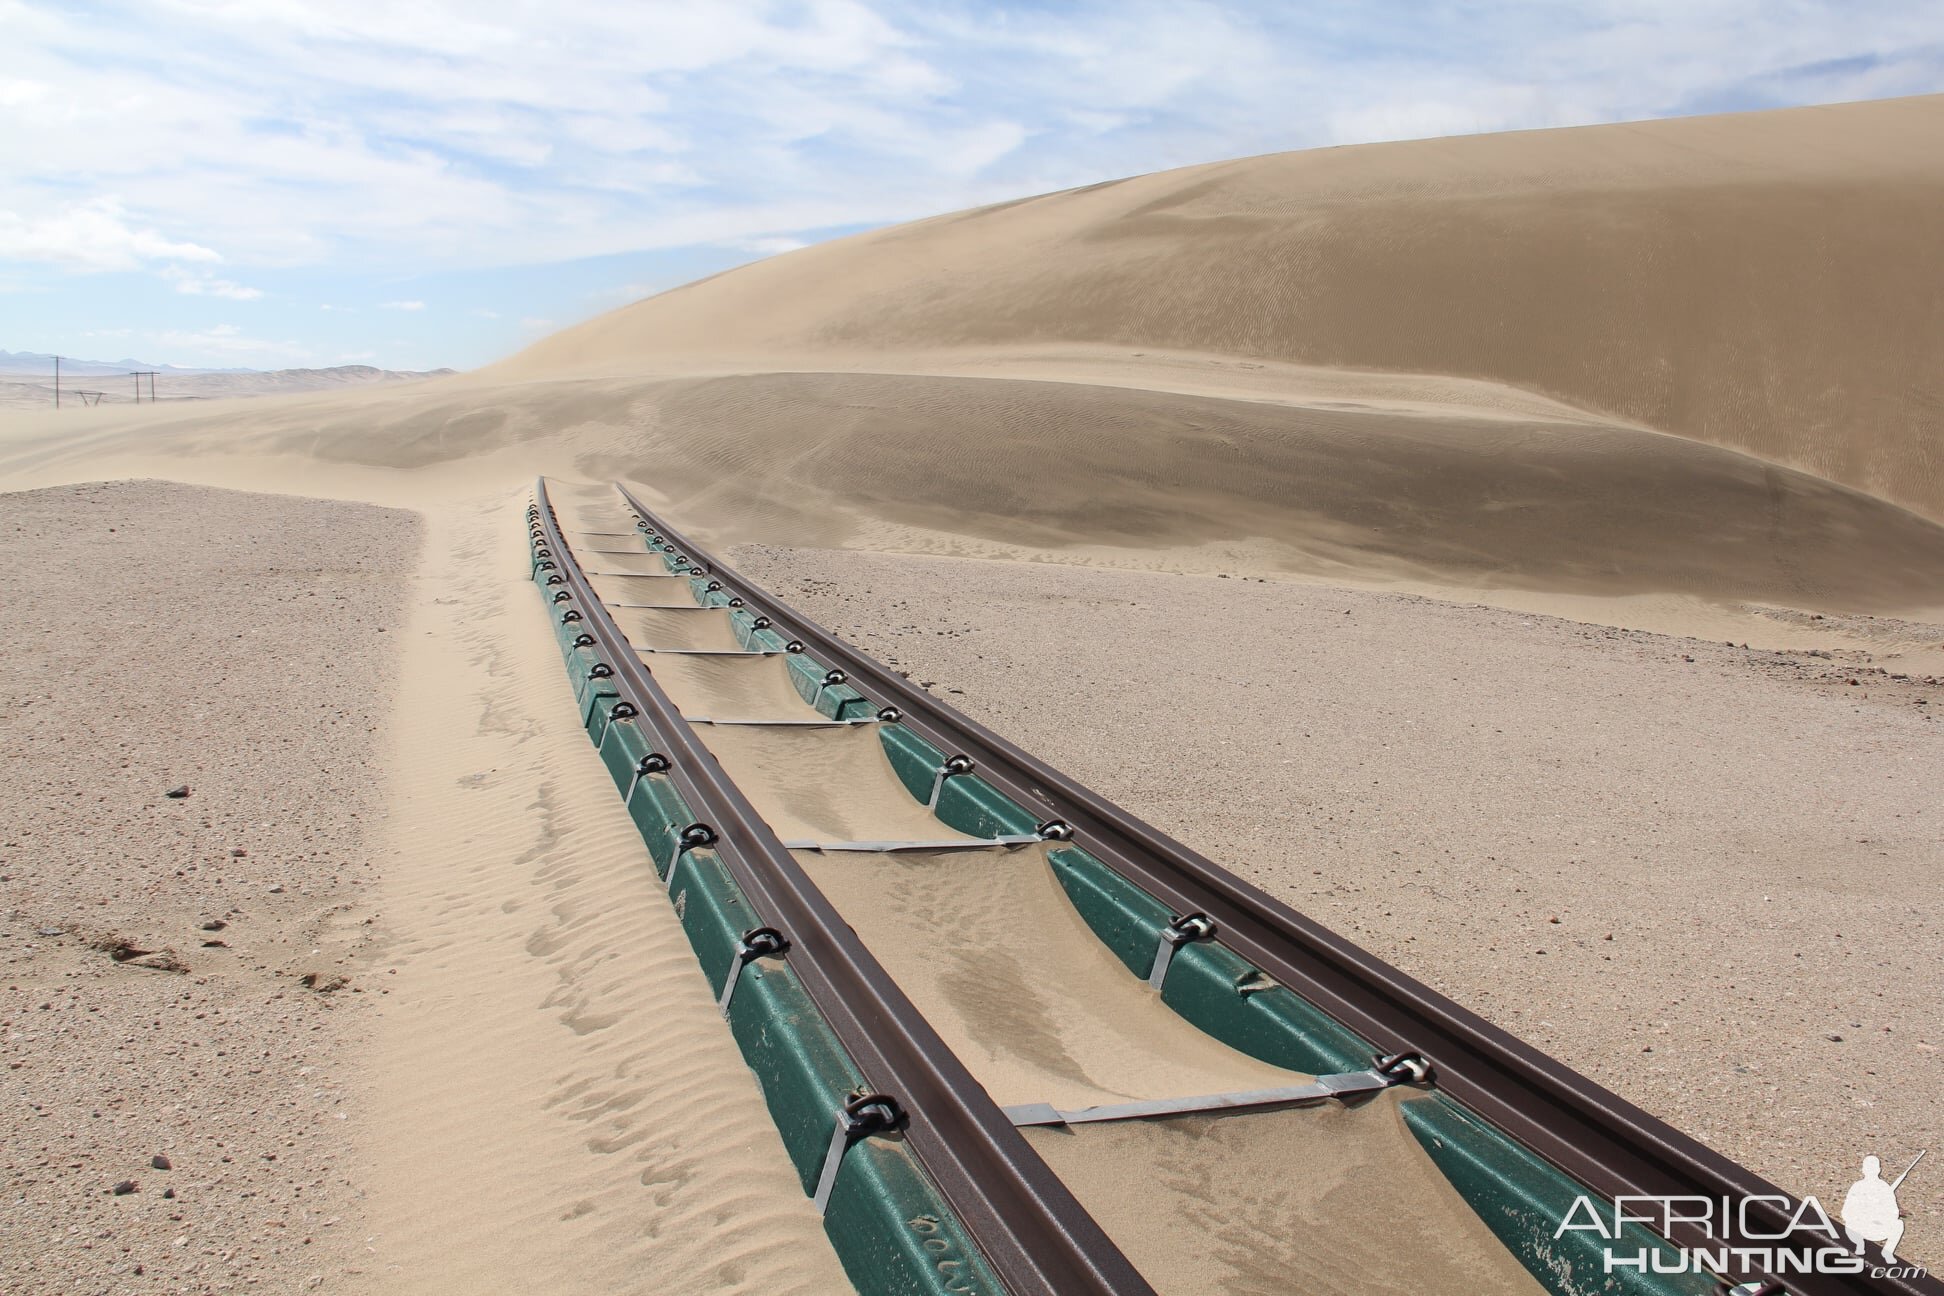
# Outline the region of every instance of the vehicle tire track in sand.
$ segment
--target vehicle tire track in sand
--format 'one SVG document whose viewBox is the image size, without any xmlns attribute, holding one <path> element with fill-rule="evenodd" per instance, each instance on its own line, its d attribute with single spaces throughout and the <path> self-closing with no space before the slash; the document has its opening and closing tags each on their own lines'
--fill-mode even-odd
<svg viewBox="0 0 1944 1296">
<path fill-rule="evenodd" d="M 395 747 L 387 921 L 395 944 L 381 979 L 391 991 L 372 1051 L 378 1118 L 368 1132 L 374 1169 L 373 1248 L 381 1291 L 827 1292 L 848 1286 L 796 1181 L 753 1082 L 718 1015 L 640 841 L 583 734 L 544 619 L 520 568 L 519 529 L 507 523 L 519 500 L 499 497 L 435 513 L 408 645 Z"/>
</svg>

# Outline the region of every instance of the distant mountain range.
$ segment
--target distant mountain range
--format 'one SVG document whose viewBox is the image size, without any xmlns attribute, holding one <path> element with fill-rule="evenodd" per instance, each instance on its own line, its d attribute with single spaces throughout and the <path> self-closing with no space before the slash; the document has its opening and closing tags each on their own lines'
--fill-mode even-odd
<svg viewBox="0 0 1944 1296">
<path fill-rule="evenodd" d="M 165 374 L 246 373 L 258 371 L 243 368 L 227 369 L 189 368 L 146 362 L 127 358 L 111 362 L 80 359 L 62 355 L 61 370 L 64 376 L 71 373 L 78 377 L 124 375 L 133 371 L 151 371 Z M 27 375 L 52 375 L 55 356 L 50 353 L 13 352 L 0 350 L 0 374 Z"/>
<path fill-rule="evenodd" d="M 390 371 L 360 364 L 310 369 L 193 369 L 126 359 L 110 362 L 61 358 L 61 390 L 77 408 L 103 403 L 112 405 L 134 403 L 136 380 L 127 376 L 136 371 L 154 372 L 153 396 L 163 402 L 248 397 L 427 380 L 456 373 L 450 368 L 431 371 Z M 0 408 L 38 408 L 55 404 L 53 354 L 19 353 L 0 350 Z M 147 400 L 150 382 L 141 382 Z"/>
</svg>

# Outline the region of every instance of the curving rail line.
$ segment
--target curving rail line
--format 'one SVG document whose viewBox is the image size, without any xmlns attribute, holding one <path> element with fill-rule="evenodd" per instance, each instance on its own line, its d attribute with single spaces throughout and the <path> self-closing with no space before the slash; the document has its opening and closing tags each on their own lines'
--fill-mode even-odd
<svg viewBox="0 0 1944 1296">
<path fill-rule="evenodd" d="M 736 573 L 617 484 L 642 554 L 653 554 L 707 608 L 728 609 L 748 643 L 823 672 L 814 697 L 831 721 L 876 723 L 936 766 L 929 795 L 974 782 L 1026 819 L 981 830 L 996 842 L 1041 841 L 1075 861 L 1062 883 L 1089 906 L 1095 930 L 1180 1013 L 1235 1046 L 1318 1076 L 1315 1086 L 1353 1096 L 1396 1084 L 1425 1096 L 1409 1105 L 1417 1138 L 1480 1215 L 1550 1290 L 1671 1295 L 1724 1290 L 1821 1296 L 1856 1293 L 1944 1293 L 1944 1285 L 1902 1269 L 1839 1273 L 1794 1271 L 1829 1239 L 1793 1228 L 1798 1203 L 1767 1182 L 1384 963 L 947 706 Z M 1154 1290 L 1019 1129 L 1317 1098 L 1295 1089 L 1212 1096 L 1194 1107 L 1157 1102 L 1083 1112 L 999 1107 L 816 884 L 671 699 L 568 544 L 543 478 L 529 513 L 536 579 L 550 596 L 570 663 L 578 652 L 592 733 L 606 754 L 613 722 L 646 735 L 625 792 L 632 803 L 643 780 L 664 780 L 697 822 L 670 828 L 668 878 L 691 849 L 715 854 L 763 924 L 744 933 L 722 991 L 726 1009 L 744 964 L 780 954 L 862 1078 L 861 1091 L 829 1113 L 830 1146 L 815 1177 L 819 1205 L 827 1204 L 851 1146 L 889 1137 L 912 1155 L 975 1255 L 959 1256 L 945 1236 L 925 1240 L 938 1290 L 1129 1294 Z M 1580 1234 L 1552 1235 L 1566 1193 L 1596 1196 L 1674 1196 L 1723 1205 L 1644 1241 L 1706 1250 L 1714 1273 L 1676 1278 L 1626 1270 L 1593 1276 Z"/>
<path fill-rule="evenodd" d="M 536 484 L 536 524 L 562 574 L 567 603 L 593 637 L 623 700 L 654 733 L 667 763 L 664 771 L 690 807 L 712 818 L 689 837 L 716 850 L 768 925 L 781 931 L 795 955 L 790 962 L 874 1093 L 889 1095 L 897 1107 L 883 1116 L 900 1127 L 939 1189 L 1009 1290 L 1019 1293 L 1144 1293 L 1152 1290 L 1031 1148 L 833 908 L 703 744 L 634 652 L 563 540 L 543 479 Z"/>
</svg>

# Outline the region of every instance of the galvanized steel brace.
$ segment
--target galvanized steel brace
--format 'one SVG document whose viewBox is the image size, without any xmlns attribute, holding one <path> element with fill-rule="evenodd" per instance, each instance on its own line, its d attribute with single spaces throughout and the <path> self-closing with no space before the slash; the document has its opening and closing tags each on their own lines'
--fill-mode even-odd
<svg viewBox="0 0 1944 1296">
<path fill-rule="evenodd" d="M 683 855 L 691 850 L 712 845 L 716 840 L 716 832 L 707 824 L 695 823 L 683 828 L 671 826 L 670 834 L 673 851 L 665 881 L 670 893 L 674 888 L 678 867 Z"/>
<path fill-rule="evenodd" d="M 788 940 L 773 927 L 758 927 L 746 932 L 737 944 L 719 1001 L 719 1010 L 725 1018 L 729 1015 L 732 1000 L 744 967 L 752 960 L 758 957 L 781 954 L 789 948 Z"/>
<path fill-rule="evenodd" d="M 869 1134 L 890 1131 L 903 1119 L 903 1113 L 893 1098 L 880 1094 L 852 1096 L 838 1111 L 835 1126 L 813 1199 L 819 1215 L 825 1214 L 845 1154 L 853 1143 Z"/>
<path fill-rule="evenodd" d="M 1161 930 L 1154 960 L 1146 980 L 1148 985 L 1157 991 L 1162 990 L 1176 951 L 1183 944 L 1213 936 L 1216 929 L 1212 920 L 1199 913 L 1192 913 L 1175 919 Z"/>
</svg>

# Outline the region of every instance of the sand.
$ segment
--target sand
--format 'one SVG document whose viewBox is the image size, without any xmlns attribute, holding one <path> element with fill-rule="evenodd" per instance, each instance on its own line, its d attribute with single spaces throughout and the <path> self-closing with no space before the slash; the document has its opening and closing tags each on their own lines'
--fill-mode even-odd
<svg viewBox="0 0 1944 1296">
<path fill-rule="evenodd" d="M 791 678 L 789 665 L 779 656 L 761 654 L 726 656 L 655 654 L 648 658 L 653 675 L 685 718 L 720 721 L 817 722 L 825 718 L 809 708 Z"/>
<path fill-rule="evenodd" d="M 1427 1291 L 1535 1295 L 1543 1290 L 1428 1164 L 1398 1114 L 1394 1093 L 1355 1106 L 1329 1103 L 1287 1112 L 1099 1124 L 1069 1131 L 1030 1129 L 1026 1136 L 1160 1292 L 1185 1296 L 1205 1292 L 1274 1296 L 1297 1291 L 1324 1296 L 1420 1296 Z"/>
<path fill-rule="evenodd" d="M 569 478 L 627 477 L 707 539 L 997 556 L 1157 570 L 1259 571 L 1522 607 L 1540 604 L 1603 624 L 1681 632 L 1727 617 L 1738 641 L 1763 642 L 1764 608 L 1944 620 L 1944 485 L 1934 433 L 1944 247 L 1929 216 L 1944 196 L 1944 95 L 1866 104 L 1273 155 L 1131 179 L 873 232 L 764 261 L 606 314 L 476 374 L 404 387 L 214 407 L 11 417 L 0 423 L 0 475 L 36 482 L 133 472 L 220 480 L 270 465 L 377 500 L 413 482 L 501 484 L 541 469 Z"/>
<path fill-rule="evenodd" d="M 578 549 L 584 555 L 584 568 L 590 575 L 611 576 L 656 577 L 672 580 L 684 579 L 669 573 L 660 556 L 639 552 Z"/>
<path fill-rule="evenodd" d="M 651 645 L 664 652 L 743 652 L 727 609 L 695 610 L 669 609 L 626 609 L 610 605 L 609 611 L 622 631 L 635 646 Z"/>
<path fill-rule="evenodd" d="M 388 832 L 386 1007 L 370 1050 L 373 1256 L 387 1292 L 712 1293 L 723 1291 L 829 1293 L 847 1285 L 690 950 L 637 833 L 585 733 L 540 600 L 525 575 L 521 490 L 443 506 L 429 517 L 428 560 L 415 593 L 391 763 L 396 773 Z"/>
<path fill-rule="evenodd" d="M 1424 1156 L 1387 1099 L 1350 1108 L 1334 1102 L 1268 1112 L 1030 1130 L 1027 1137 L 1153 1285 L 1162 1293 L 1266 1293 L 1299 1290 L 1322 1293 L 1458 1291 L 1504 1293 L 1540 1290 Z M 1038 846 L 925 855 L 798 854 L 807 870 L 998 1103 L 1050 1102 L 1058 1108 L 1302 1084 L 1309 1077 L 1270 1066 L 1221 1045 L 1163 1005 L 1094 937 L 1065 898 Z M 1373 1227 L 1379 1220 L 1412 1220 L 1408 1231 Z"/>
<path fill-rule="evenodd" d="M 192 705 L 155 750 L 266 797 L 319 786 L 319 753 L 376 752 L 370 778 L 264 830 L 371 851 L 371 937 L 267 904 L 264 976 L 363 949 L 388 994 L 336 993 L 330 1006 L 382 1000 L 372 1031 L 334 1032 L 306 994 L 214 1010 L 316 1068 L 290 1103 L 346 1105 L 351 1149 L 250 1165 L 254 1207 L 365 1190 L 363 1252 L 320 1267 L 342 1286 L 826 1290 L 841 1283 L 678 931 L 588 744 L 516 559 L 519 504 L 533 475 L 626 480 L 706 542 L 843 548 L 749 551 L 758 571 L 1019 739 L 1337 927 L 1791 1188 L 1838 1197 L 1865 1149 L 1896 1162 L 1944 1138 L 1937 1093 L 1936 684 L 1944 669 L 1944 496 L 1936 438 L 1941 97 L 1821 109 L 1331 150 L 1222 163 L 961 213 L 785 255 L 622 309 L 477 374 L 365 391 L 0 416 L 0 482 L 11 490 L 137 476 L 263 491 L 212 550 L 183 541 L 88 579 L 151 607 L 143 637 L 112 639 L 134 672 L 177 691 L 263 676 L 252 697 L 342 698 L 340 724 L 238 748 L 228 711 Z M 251 651 L 218 669 L 178 610 L 249 575 L 292 516 L 341 522 L 278 572 L 277 590 L 332 587 L 316 568 L 407 522 L 292 495 L 413 510 L 431 536 L 417 583 L 395 574 L 370 607 L 410 608 L 404 663 L 308 626 L 303 600 L 240 591 L 211 629 Z M 781 662 L 652 655 L 684 709 L 801 716 Z M 11 952 L 66 987 L 119 977 L 92 1007 L 140 1022 L 154 973 L 18 935 L 40 912 L 18 900 Z M 75 1088 L 42 1105 L 73 1128 L 89 1193 L 34 1219 L 35 1238 L 91 1227 L 154 1198 L 93 1196 L 113 1160 Z M 272 1284 L 289 1275 L 291 1211 L 201 1227 L 183 1250 Z M 623 624 L 688 648 L 724 648 L 720 613 L 623 610 Z M 181 954 L 180 921 L 218 897 L 164 888 L 119 912 Z M 7 799 L 29 825 L 70 823 L 78 777 L 57 766 Z M 4 668 L 67 698 L 75 645 L 42 633 Z M 621 602 L 681 602 L 624 552 L 592 555 Z M 1906 1187 L 1912 1255 L 1936 1250 L 1944 1200 L 1920 1174 Z M 562 486 L 573 526 L 626 532 L 610 493 Z M 1148 710 L 1187 697 L 1209 718 L 1185 745 Z M 796 793 L 774 804 L 820 832 L 847 827 Z M 126 1126 L 151 1144 L 175 1115 L 149 1103 Z M 178 1087 L 226 1145 L 230 1108 Z M 106 879 L 130 864 L 65 842 Z M 76 753 L 96 729 L 34 731 Z M 392 668 L 405 672 L 395 716 L 378 702 Z M 143 865 L 149 820 L 117 834 Z"/>
<path fill-rule="evenodd" d="M 730 556 L 744 572 L 953 704 L 1312 916 L 1786 1188 L 1838 1202 L 1867 1151 L 1898 1163 L 1944 1140 L 1944 998 L 1932 971 L 1944 960 L 1944 813 L 1944 663 L 1920 668 L 1899 657 L 1763 652 L 1416 598 L 1297 584 L 751 546 Z M 1944 1245 L 1944 1188 L 1918 1175 L 1905 1186 L 1909 1254 L 1923 1258 Z M 1192 707 L 1201 723 L 1186 729 L 1158 713 Z M 1935 661 L 1944 627 L 1922 631 Z"/>
<path fill-rule="evenodd" d="M 1044 847 L 883 854 L 798 852 L 808 873 L 1000 1105 L 1046 1102 L 1063 1110 L 1125 1101 L 1299 1085 L 1311 1078 L 1254 1060 L 1213 1040 L 1161 1003 L 1089 930 L 1066 899 L 1044 858 Z"/>
<path fill-rule="evenodd" d="M 1174 1293 L 1269 1291 L 1301 1273 L 1306 1290 L 1347 1293 L 1380 1290 L 1537 1291 L 1537 1287 L 1445 1180 L 1384 1101 L 1351 1113 L 1332 1103 L 1211 1120 L 1198 1118 L 1033 1133 L 1034 1141 L 1159 1291 Z M 1021 847 L 890 852 L 798 850 L 797 859 L 997 1103 L 1077 1108 L 1142 1098 L 1175 1097 L 1296 1086 L 1312 1078 L 1258 1061 L 1213 1040 L 1164 1005 L 1088 930 L 1056 881 L 1040 844 Z M 897 780 L 873 727 L 802 728 L 785 725 L 705 725 L 701 738 L 776 833 L 787 841 L 972 840 L 941 825 Z M 671 693 L 707 687 L 725 708 L 751 709 L 746 685 L 723 686 L 724 675 L 785 669 L 777 659 L 646 656 Z M 1404 1212 L 1416 1225 L 1405 1237 L 1369 1227 L 1378 1211 Z M 801 722 L 817 714 L 793 697 L 774 718 Z"/>
<path fill-rule="evenodd" d="M 248 1283 L 291 1293 L 368 1274 L 368 1172 L 356 1140 L 370 1109 L 357 1058 L 388 985 L 375 969 L 380 852 L 373 826 L 387 805 L 384 738 L 419 527 L 409 513 L 150 482 L 79 486 L 0 496 L 1 693 L 7 698 L 0 777 L 0 942 L 0 1043 L 8 1100 L 0 1110 L 0 1169 L 8 1205 L 0 1215 L 0 1287 L 13 1294 L 226 1291 Z"/>
<path fill-rule="evenodd" d="M 728 775 L 752 795 L 756 809 L 786 843 L 901 842 L 967 842 L 978 840 L 946 826 L 911 796 L 891 766 L 872 725 L 836 727 L 710 726 L 702 736 Z M 801 719 L 818 718 L 806 705 Z"/>
<path fill-rule="evenodd" d="M 1091 345 L 1133 371 L 1174 355 L 1200 355 L 1207 384 L 1225 368 L 1289 364 L 1483 380 L 1799 468 L 1944 520 L 1944 462 L 1934 438 L 1944 247 L 1933 216 L 1944 195 L 1944 96 L 1860 104 L 1307 151 L 1222 162 L 1035 197 L 855 236 L 678 289 L 546 339 L 500 367 L 510 377 L 634 369 L 642 356 L 794 358 L 798 367 L 879 367 L 887 355 Z M 805 448 L 825 434 L 806 424 Z"/>
</svg>

